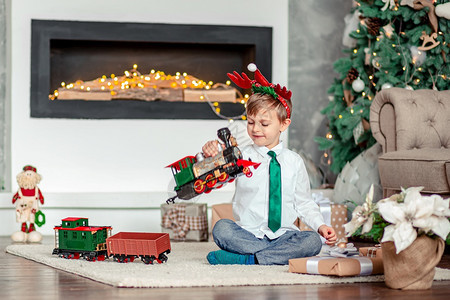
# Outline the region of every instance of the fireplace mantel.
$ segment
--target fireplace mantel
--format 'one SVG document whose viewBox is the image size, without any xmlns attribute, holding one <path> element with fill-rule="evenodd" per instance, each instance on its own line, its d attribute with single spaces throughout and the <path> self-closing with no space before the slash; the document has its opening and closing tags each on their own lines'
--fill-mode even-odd
<svg viewBox="0 0 450 300">
<path fill-rule="evenodd" d="M 225 73 L 233 71 L 246 72 L 246 65 L 254 61 L 270 81 L 272 69 L 272 27 L 169 24 L 65 21 L 43 20 L 32 20 L 31 67 L 31 117 L 39 118 L 110 119 L 216 119 L 217 117 L 207 103 L 126 100 L 98 101 L 72 100 L 68 101 L 50 100 L 48 96 L 57 88 L 62 81 L 72 82 L 78 79 L 91 80 L 104 74 L 119 73 L 131 68 L 134 63 L 146 69 L 159 69 L 171 75 L 178 71 L 186 72 L 202 79 L 223 82 L 227 79 Z M 221 103 L 223 114 L 231 116 L 243 113 L 243 105 L 234 103 Z"/>
</svg>

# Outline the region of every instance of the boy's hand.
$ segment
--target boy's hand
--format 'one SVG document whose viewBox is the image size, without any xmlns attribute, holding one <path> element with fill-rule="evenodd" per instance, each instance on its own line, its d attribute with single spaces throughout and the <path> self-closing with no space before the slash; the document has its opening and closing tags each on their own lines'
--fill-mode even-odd
<svg viewBox="0 0 450 300">
<path fill-rule="evenodd" d="M 209 157 L 217 155 L 219 152 L 219 142 L 216 140 L 212 141 L 208 141 L 202 148 L 202 151 L 205 157 Z M 222 146 L 221 148 L 223 148 Z"/>
<path fill-rule="evenodd" d="M 322 236 L 326 239 L 326 242 L 324 242 L 328 245 L 333 245 L 336 243 L 337 239 L 335 232 L 335 231 L 333 228 L 326 225 L 321 225 L 318 230 L 319 234 Z"/>
</svg>

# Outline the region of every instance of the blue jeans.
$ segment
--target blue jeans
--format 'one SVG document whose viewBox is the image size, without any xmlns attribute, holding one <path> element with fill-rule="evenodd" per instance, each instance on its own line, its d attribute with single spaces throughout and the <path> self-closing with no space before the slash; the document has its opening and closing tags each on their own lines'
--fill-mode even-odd
<svg viewBox="0 0 450 300">
<path fill-rule="evenodd" d="M 215 225 L 212 231 L 212 234 L 215 242 L 221 249 L 238 254 L 254 254 L 259 264 L 264 265 L 285 265 L 289 263 L 289 259 L 314 256 L 320 252 L 322 244 L 319 234 L 312 231 L 298 231 L 294 230 L 288 231 L 278 238 L 271 240 L 266 237 L 260 239 L 250 232 L 244 229 L 231 220 L 227 219 L 221 219 Z"/>
</svg>

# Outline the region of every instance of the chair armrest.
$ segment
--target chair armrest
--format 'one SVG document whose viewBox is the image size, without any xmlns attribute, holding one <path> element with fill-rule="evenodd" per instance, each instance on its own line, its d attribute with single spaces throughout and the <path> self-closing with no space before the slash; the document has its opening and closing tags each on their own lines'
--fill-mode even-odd
<svg viewBox="0 0 450 300">
<path fill-rule="evenodd" d="M 370 108 L 370 125 L 372 132 L 372 134 L 377 141 L 382 147 L 383 153 L 397 150 L 396 149 L 396 134 L 395 111 L 394 105 L 390 101 L 391 97 L 391 93 L 387 93 L 387 90 L 382 90 L 374 98 Z M 395 89 L 396 88 L 392 88 L 388 90 Z"/>
</svg>

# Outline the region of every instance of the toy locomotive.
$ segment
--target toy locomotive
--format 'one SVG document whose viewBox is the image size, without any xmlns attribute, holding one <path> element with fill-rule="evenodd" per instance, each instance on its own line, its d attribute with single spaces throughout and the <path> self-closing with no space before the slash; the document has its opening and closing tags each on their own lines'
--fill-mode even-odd
<svg viewBox="0 0 450 300">
<path fill-rule="evenodd" d="M 62 220 L 61 226 L 55 226 L 55 248 L 52 254 L 69 259 L 76 259 L 83 258 L 89 261 L 102 261 L 112 256 L 115 262 L 133 262 L 135 258 L 140 257 L 145 264 L 153 264 L 154 260 L 160 263 L 167 261 L 167 255 L 171 250 L 169 234 L 165 233 L 120 232 L 111 236 L 112 227 L 108 226 L 88 226 L 88 218 L 77 218 L 69 217 Z"/>
<path fill-rule="evenodd" d="M 210 190 L 221 188 L 224 184 L 233 182 L 235 178 L 243 174 L 249 177 L 253 176 L 249 168 L 252 165 L 255 169 L 261 164 L 252 162 L 251 160 L 243 160 L 241 152 L 234 138 L 232 137 L 229 129 L 225 127 L 218 130 L 217 134 L 219 139 L 224 143 L 225 148 L 213 157 L 205 158 L 201 152 L 195 156 L 187 156 L 167 166 L 171 168 L 176 184 L 173 191 L 176 191 L 177 195 L 168 199 L 166 203 L 173 202 L 177 198 L 184 200 L 188 200 L 200 194 L 212 192 Z"/>
</svg>

